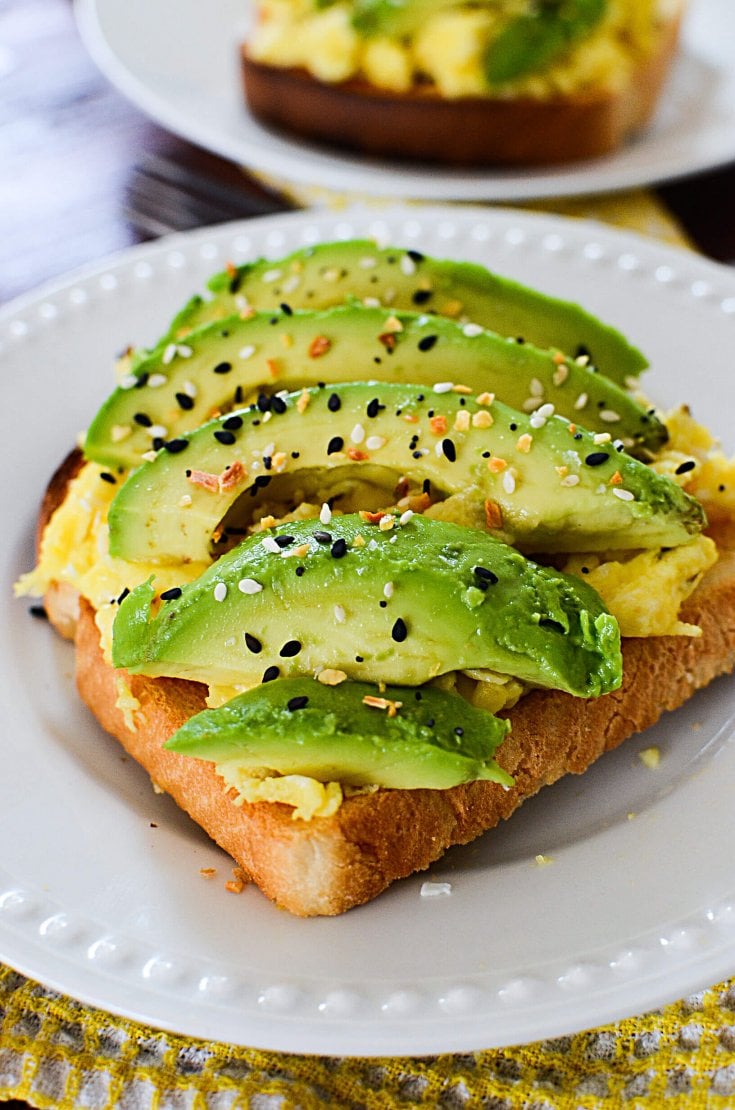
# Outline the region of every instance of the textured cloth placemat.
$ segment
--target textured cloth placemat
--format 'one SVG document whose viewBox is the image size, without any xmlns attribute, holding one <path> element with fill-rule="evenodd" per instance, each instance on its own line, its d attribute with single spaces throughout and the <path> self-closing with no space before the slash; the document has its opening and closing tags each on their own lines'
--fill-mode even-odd
<svg viewBox="0 0 735 1110">
<path fill-rule="evenodd" d="M 29 980 L 0 963 L 0 1099 L 21 1098 L 37 1108 L 107 1110 L 318 1110 L 322 1107 L 369 1110 L 422 1106 L 450 1110 L 719 1110 L 735 1107 L 735 978 L 653 1012 L 593 1030 L 520 1047 L 426 1058 L 355 1059 L 281 1054 L 194 1040 L 149 1028 L 85 1006 Z M 686 236 L 652 194 L 641 191 L 611 197 L 574 199 L 530 206 L 567 215 L 594 218 L 682 246 Z"/>
</svg>

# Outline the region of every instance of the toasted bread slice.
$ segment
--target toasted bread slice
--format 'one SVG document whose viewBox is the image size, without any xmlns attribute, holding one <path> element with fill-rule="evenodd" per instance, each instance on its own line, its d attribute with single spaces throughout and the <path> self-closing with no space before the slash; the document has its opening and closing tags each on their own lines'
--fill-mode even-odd
<svg viewBox="0 0 735 1110">
<path fill-rule="evenodd" d="M 319 81 L 303 69 L 272 66 L 249 57 L 246 43 L 240 55 L 245 97 L 254 116 L 265 123 L 299 137 L 323 142 L 369 155 L 464 166 L 561 164 L 604 155 L 617 149 L 649 121 L 657 105 L 677 47 L 681 21 L 679 12 L 661 25 L 656 46 L 619 90 L 597 89 L 551 98 L 442 97 L 431 84 L 417 86 L 403 94 L 387 92 L 360 78 L 332 84 Z"/>
<path fill-rule="evenodd" d="M 206 687 L 181 680 L 126 676 L 125 681 L 139 705 L 132 730 L 118 705 L 117 673 L 103 660 L 92 608 L 82 601 L 76 637 L 77 681 L 80 694 L 105 729 L 114 735 L 151 776 L 237 863 L 273 902 L 299 916 L 339 914 L 376 896 L 393 881 L 429 866 L 452 845 L 466 843 L 511 815 L 524 800 L 568 773 L 583 773 L 599 756 L 654 723 L 664 711 L 675 709 L 714 678 L 735 668 L 735 549 L 722 548 L 718 563 L 709 571 L 682 610 L 682 618 L 702 627 L 702 637 L 663 637 L 623 641 L 624 683 L 619 690 L 598 699 L 585 700 L 554 691 L 535 691 L 525 696 L 509 714 L 513 730 L 498 752 L 498 762 L 516 778 L 512 790 L 487 782 L 474 782 L 446 790 L 386 790 L 345 799 L 336 815 L 306 821 L 293 819 L 291 807 L 276 803 L 234 804 L 212 764 L 164 750 L 162 744 L 189 716 L 205 707 Z"/>
</svg>

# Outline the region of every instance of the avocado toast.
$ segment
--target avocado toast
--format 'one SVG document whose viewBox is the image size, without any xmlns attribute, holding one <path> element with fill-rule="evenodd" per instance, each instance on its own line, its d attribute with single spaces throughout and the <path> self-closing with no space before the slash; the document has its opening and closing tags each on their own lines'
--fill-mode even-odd
<svg viewBox="0 0 735 1110">
<path fill-rule="evenodd" d="M 50 576 L 47 605 L 54 617 L 54 590 L 76 586 L 85 598 L 77 633 L 80 690 L 101 721 L 277 902 L 301 914 L 341 912 L 508 815 L 524 797 L 568 770 L 582 770 L 595 756 L 659 714 L 650 704 L 651 665 L 672 668 L 670 705 L 731 664 L 731 648 L 701 651 L 689 635 L 625 642 L 622 688 L 616 620 L 580 572 L 575 580 L 549 564 L 563 564 L 564 548 L 536 563 L 504 543 L 496 499 L 465 500 L 447 477 L 463 462 L 462 444 L 517 421 L 495 400 L 482 404 L 461 381 L 431 395 L 431 409 L 417 413 L 407 384 L 400 402 L 379 381 L 308 386 L 284 398 L 266 381 L 204 433 L 218 452 L 251 443 L 248 420 L 273 433 L 238 461 L 240 469 L 269 482 L 245 482 L 231 460 L 203 461 L 194 442 L 199 432 L 152 426 L 150 454 L 131 481 L 176 466 L 187 486 L 162 485 L 181 518 L 212 501 L 197 534 L 204 537 L 188 563 L 180 550 L 167 558 L 145 497 L 132 496 L 126 469 L 87 462 L 45 534 L 48 547 L 77 487 L 88 505 L 99 495 L 129 505 L 120 531 L 110 510 L 111 551 L 82 582 Z M 514 463 L 530 464 L 549 424 L 558 423 L 568 438 L 547 477 L 549 517 L 558 516 L 558 494 L 573 494 L 569 452 L 579 451 L 574 435 L 599 437 L 579 458 L 594 475 L 616 455 L 620 462 L 593 485 L 594 507 L 577 509 L 581 526 L 591 511 L 602 529 L 605 505 L 631 514 L 616 553 L 595 555 L 593 574 L 636 556 L 667 565 L 672 554 L 700 552 L 699 568 L 679 575 L 696 581 L 707 562 L 701 507 L 677 483 L 629 457 L 609 432 L 574 431 L 542 402 L 501 449 L 478 450 L 486 474 L 520 504 L 532 479 Z M 302 420 L 301 445 L 323 444 L 319 421 L 333 419 L 335 436 L 347 441 L 339 421 L 364 424 L 365 436 L 352 458 L 340 448 L 324 455 L 344 454 L 336 476 L 317 460 L 274 468 L 275 456 L 301 453 L 295 439 L 281 437 L 278 423 L 292 412 Z M 417 443 L 381 466 L 378 459 L 401 416 Z M 432 475 L 410 470 L 418 443 L 428 445 Z M 116 533 L 145 537 L 142 550 L 113 551 Z M 649 547 L 647 540 L 673 510 L 673 528 Z M 705 627 L 709 610 L 700 604 L 682 616 Z M 644 470 L 651 495 L 629 478 L 628 468 Z M 125 587 L 102 603 L 115 571 Z M 308 779 L 295 804 L 287 779 Z M 218 499 L 242 484 L 241 496 L 223 508 Z M 478 411 L 492 416 L 490 428 L 472 426 Z M 323 788 L 310 815 L 302 797 Z M 349 407 L 354 394 L 365 415 L 358 421 Z M 727 587 L 722 560 L 712 579 Z M 398 737 L 412 750 L 397 761 Z M 110 652 L 126 673 L 110 669 Z M 203 655 L 195 673 L 193 644 Z M 232 649 L 236 661 L 217 670 Z M 160 489 L 160 476 L 142 487 Z M 113 639 L 107 622 L 117 612 Z"/>
</svg>

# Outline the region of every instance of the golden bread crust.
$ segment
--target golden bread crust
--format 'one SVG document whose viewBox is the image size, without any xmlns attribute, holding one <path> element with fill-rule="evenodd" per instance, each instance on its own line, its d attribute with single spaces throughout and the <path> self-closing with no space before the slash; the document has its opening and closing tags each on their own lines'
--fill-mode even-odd
<svg viewBox="0 0 735 1110">
<path fill-rule="evenodd" d="M 430 85 L 402 94 L 390 93 L 357 79 L 335 84 L 320 82 L 303 69 L 274 67 L 251 59 L 245 45 L 240 53 L 244 95 L 255 118 L 300 137 L 329 143 L 370 155 L 462 166 L 555 164 L 610 154 L 648 122 L 657 104 L 677 46 L 681 20 L 679 14 L 662 26 L 657 49 L 640 65 L 620 92 L 594 91 L 553 99 L 470 97 L 444 99 Z"/>
</svg>

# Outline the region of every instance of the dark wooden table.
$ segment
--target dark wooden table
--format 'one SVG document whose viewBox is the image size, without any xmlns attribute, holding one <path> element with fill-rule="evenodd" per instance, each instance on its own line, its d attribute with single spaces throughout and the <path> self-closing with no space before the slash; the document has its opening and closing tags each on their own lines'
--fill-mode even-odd
<svg viewBox="0 0 735 1110">
<path fill-rule="evenodd" d="M 194 193 L 208 193 L 208 222 L 284 209 L 289 206 L 245 178 L 240 169 L 163 131 L 126 102 L 97 71 L 78 39 L 69 0 L 0 0 L 0 304 L 78 266 L 153 236 L 155 228 L 130 210 L 136 207 L 137 166 L 158 166 L 160 158 L 183 171 Z M 727 167 L 664 187 L 658 191 L 701 250 L 711 258 L 735 264 L 735 163 Z M 183 220 L 196 224 L 196 204 Z M 5 1102 L 7 1108 L 26 1106 L 17 1102 Z"/>
</svg>

